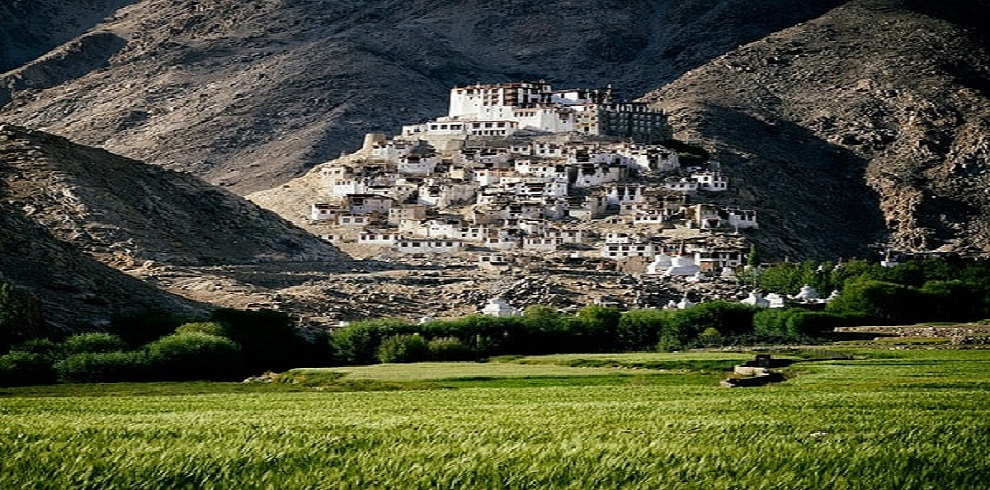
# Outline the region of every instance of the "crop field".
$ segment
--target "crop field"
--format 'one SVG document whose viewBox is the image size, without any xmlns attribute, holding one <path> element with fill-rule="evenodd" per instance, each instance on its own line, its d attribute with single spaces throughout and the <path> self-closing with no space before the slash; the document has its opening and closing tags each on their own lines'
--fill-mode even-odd
<svg viewBox="0 0 990 490">
<path fill-rule="evenodd" d="M 327 386 L 210 384 L 79 386 L 2 389 L 0 397 L 0 488 L 573 488 L 798 489 L 821 488 L 906 489 L 987 488 L 990 474 L 986 451 L 990 444 L 990 350 L 857 350 L 857 359 L 792 363 L 785 382 L 758 388 L 718 388 L 719 375 L 698 362 L 736 361 L 747 356 L 720 353 L 611 356 L 552 356 L 506 360 L 500 363 L 439 366 L 435 364 L 336 369 L 324 377 L 331 383 L 353 376 L 383 383 L 381 391 L 334 391 Z M 297 375 L 319 376 L 324 370 L 305 370 Z"/>
</svg>

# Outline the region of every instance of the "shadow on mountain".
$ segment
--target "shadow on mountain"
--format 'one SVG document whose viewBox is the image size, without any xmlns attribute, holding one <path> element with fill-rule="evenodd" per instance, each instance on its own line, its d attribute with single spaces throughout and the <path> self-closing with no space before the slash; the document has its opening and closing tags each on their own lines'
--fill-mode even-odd
<svg viewBox="0 0 990 490">
<path fill-rule="evenodd" d="M 33 1 L 7 1 L 0 3 L 0 74 L 14 69 L 40 57 L 61 45 L 91 30 L 121 8 L 138 2 L 140 0 L 102 0 L 45 2 Z"/>
<path fill-rule="evenodd" d="M 885 237 L 885 225 L 876 193 L 866 185 L 864 175 L 867 161 L 849 150 L 821 139 L 810 130 L 799 125 L 778 119 L 769 121 L 732 107 L 706 105 L 702 111 L 703 119 L 697 129 L 706 144 L 712 144 L 717 150 L 716 158 L 723 163 L 723 170 L 737 182 L 746 180 L 745 191 L 735 190 L 731 201 L 757 210 L 761 231 L 751 238 L 767 251 L 782 258 L 786 256 L 820 259 L 861 256 L 872 253 L 868 246 Z"/>
<path fill-rule="evenodd" d="M 990 0 L 906 0 L 905 6 L 910 9 L 921 13 L 953 22 L 960 25 L 975 27 L 981 36 L 985 46 L 990 40 Z"/>
</svg>

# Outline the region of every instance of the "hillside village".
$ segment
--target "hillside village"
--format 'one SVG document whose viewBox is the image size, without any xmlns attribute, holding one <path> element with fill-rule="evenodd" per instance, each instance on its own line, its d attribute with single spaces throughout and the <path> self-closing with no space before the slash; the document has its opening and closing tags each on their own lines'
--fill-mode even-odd
<svg viewBox="0 0 990 490">
<path fill-rule="evenodd" d="M 318 167 L 317 200 L 308 204 L 306 227 L 355 257 L 385 262 L 457 266 L 484 276 L 508 276 L 535 263 L 555 262 L 571 270 L 612 271 L 690 285 L 732 279 L 743 265 L 750 246 L 745 234 L 759 228 L 756 211 L 728 205 L 722 197 L 731 185 L 715 160 L 682 162 L 678 152 L 661 144 L 672 137 L 665 115 L 640 102 L 615 102 L 611 88 L 556 90 L 545 82 L 478 85 L 451 89 L 449 114 L 424 123 L 404 126 L 400 135 L 368 134 L 360 150 Z"/>
</svg>

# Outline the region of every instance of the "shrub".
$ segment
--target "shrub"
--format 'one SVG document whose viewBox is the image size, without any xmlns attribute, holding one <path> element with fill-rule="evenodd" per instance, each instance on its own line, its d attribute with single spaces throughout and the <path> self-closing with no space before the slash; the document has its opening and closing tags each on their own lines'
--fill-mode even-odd
<svg viewBox="0 0 990 490">
<path fill-rule="evenodd" d="M 120 337 L 132 348 L 137 348 L 172 333 L 181 325 L 190 321 L 190 319 L 182 316 L 159 310 L 144 310 L 113 315 L 107 331 Z"/>
<path fill-rule="evenodd" d="M 225 332 L 224 325 L 219 322 L 193 322 L 191 323 L 186 323 L 175 329 L 175 333 L 179 334 L 196 332 L 221 337 L 225 336 Z"/>
<path fill-rule="evenodd" d="M 55 373 L 52 366 L 52 361 L 50 357 L 44 354 L 19 351 L 13 351 L 8 354 L 0 357 L 0 386 L 20 386 L 44 384 L 49 384 L 55 382 Z"/>
<path fill-rule="evenodd" d="M 718 330 L 712 327 L 708 327 L 698 335 L 697 343 L 702 346 L 709 347 L 721 345 L 724 339 Z"/>
<path fill-rule="evenodd" d="M 931 312 L 925 311 L 927 306 L 922 293 L 915 289 L 897 284 L 869 279 L 865 276 L 845 282 L 840 297 L 828 304 L 827 311 L 841 315 L 865 318 L 869 321 L 884 324 L 894 324 L 904 322 L 913 323 L 930 319 Z"/>
<path fill-rule="evenodd" d="M 377 355 L 379 361 L 385 363 L 407 363 L 420 362 L 428 360 L 430 356 L 430 350 L 427 341 L 419 335 L 412 334 L 410 335 L 399 335 L 387 338 L 381 344 L 378 350 Z"/>
<path fill-rule="evenodd" d="M 43 314 L 40 300 L 28 293 L 6 282 L 0 282 L 0 352 L 5 352 L 10 345 L 43 336 L 47 328 L 43 319 Z"/>
<path fill-rule="evenodd" d="M 753 329 L 753 317 L 758 310 L 753 307 L 738 303 L 722 301 L 713 301 L 715 302 L 703 303 L 674 313 L 663 333 L 664 335 L 675 337 L 683 344 L 687 344 L 697 338 L 700 333 L 709 328 L 713 328 L 727 336 L 733 336 L 750 333 Z"/>
<path fill-rule="evenodd" d="M 210 321 L 222 323 L 224 330 L 223 335 L 240 345 L 246 368 L 251 372 L 280 371 L 315 361 L 302 354 L 310 351 L 308 342 L 297 334 L 292 318 L 284 313 L 270 310 L 248 311 L 229 309 L 219 309 L 212 314 Z"/>
<path fill-rule="evenodd" d="M 229 380 L 245 374 L 240 347 L 229 339 L 199 332 L 191 332 L 171 335 L 157 340 L 146 347 L 151 378 L 163 380 Z"/>
<path fill-rule="evenodd" d="M 76 354 L 89 353 L 100 353 L 119 352 L 127 349 L 126 343 L 118 336 L 113 334 L 102 332 L 92 332 L 74 335 L 67 338 L 61 345 L 61 350 L 64 357 Z"/>
<path fill-rule="evenodd" d="M 617 345 L 620 349 L 631 350 L 645 349 L 657 344 L 668 325 L 674 313 L 669 311 L 657 309 L 640 309 L 628 311 L 622 314 L 618 322 L 616 339 Z"/>
<path fill-rule="evenodd" d="M 330 337 L 330 341 L 335 356 L 340 363 L 347 364 L 371 364 L 377 362 L 378 358 L 377 354 L 383 339 L 391 336 L 410 333 L 413 331 L 413 326 L 404 321 L 396 319 L 375 319 L 356 322 L 348 325 L 332 333 Z"/>
<path fill-rule="evenodd" d="M 54 365 L 58 380 L 64 382 L 73 383 L 140 381 L 146 378 L 146 356 L 141 352 L 85 352 L 71 355 Z"/>
<path fill-rule="evenodd" d="M 53 360 L 57 358 L 60 350 L 59 344 L 47 339 L 33 339 L 14 346 L 9 350 L 12 352 L 17 352 L 43 355 Z"/>
<path fill-rule="evenodd" d="M 442 337 L 429 340 L 428 344 L 429 354 L 429 358 L 436 361 L 442 361 L 446 362 L 455 361 L 468 361 L 475 360 L 479 357 L 476 351 L 455 337 Z"/>
</svg>

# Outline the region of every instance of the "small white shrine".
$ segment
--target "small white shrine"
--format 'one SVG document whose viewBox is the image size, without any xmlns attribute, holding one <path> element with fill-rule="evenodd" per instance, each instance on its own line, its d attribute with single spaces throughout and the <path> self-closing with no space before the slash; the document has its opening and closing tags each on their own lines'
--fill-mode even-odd
<svg viewBox="0 0 990 490">
<path fill-rule="evenodd" d="M 490 303 L 481 310 L 482 314 L 497 317 L 512 317 L 521 315 L 520 311 L 512 307 L 501 297 L 495 297 L 488 302 Z"/>
</svg>

